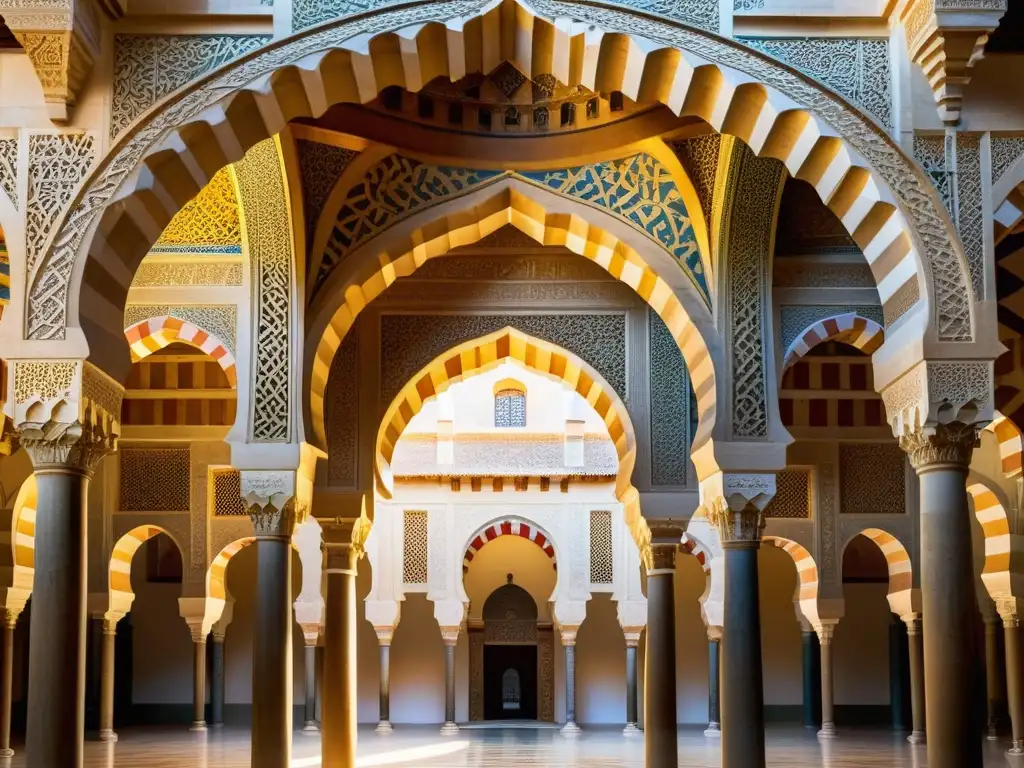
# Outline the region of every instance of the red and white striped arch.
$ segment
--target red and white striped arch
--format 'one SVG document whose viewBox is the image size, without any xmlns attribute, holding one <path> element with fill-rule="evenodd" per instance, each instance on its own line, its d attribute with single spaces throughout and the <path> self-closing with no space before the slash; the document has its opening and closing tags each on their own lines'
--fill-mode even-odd
<svg viewBox="0 0 1024 768">
<path fill-rule="evenodd" d="M 682 544 L 682 548 L 685 553 L 692 555 L 697 559 L 705 573 L 709 572 L 710 568 L 710 557 L 704 547 L 694 538 L 684 536 L 684 540 Z"/>
<path fill-rule="evenodd" d="M 160 316 L 141 321 L 124 330 L 131 349 L 133 361 L 137 361 L 175 342 L 184 342 L 201 350 L 218 363 L 225 372 L 232 387 L 237 386 L 237 375 L 235 359 L 224 343 L 211 333 L 183 320 L 168 316 Z"/>
<path fill-rule="evenodd" d="M 869 355 L 879 348 L 884 340 L 884 330 L 878 323 L 855 313 L 843 313 L 815 322 L 803 331 L 790 345 L 785 354 L 783 365 L 784 369 L 806 354 L 816 345 L 829 340 L 837 340 L 851 345 Z"/>
<path fill-rule="evenodd" d="M 474 557 L 487 543 L 503 536 L 517 536 L 534 542 L 549 557 L 553 565 L 557 566 L 555 550 L 548 536 L 541 531 L 538 527 L 525 521 L 509 518 L 489 525 L 480 532 L 471 542 L 467 548 L 464 556 L 463 565 L 464 570 L 468 569 Z"/>
</svg>

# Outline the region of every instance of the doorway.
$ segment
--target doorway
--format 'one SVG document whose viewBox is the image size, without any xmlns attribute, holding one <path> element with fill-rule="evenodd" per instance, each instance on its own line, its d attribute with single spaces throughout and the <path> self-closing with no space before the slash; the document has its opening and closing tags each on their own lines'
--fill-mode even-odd
<svg viewBox="0 0 1024 768">
<path fill-rule="evenodd" d="M 484 650 L 484 720 L 537 720 L 537 645 L 485 645 Z"/>
</svg>

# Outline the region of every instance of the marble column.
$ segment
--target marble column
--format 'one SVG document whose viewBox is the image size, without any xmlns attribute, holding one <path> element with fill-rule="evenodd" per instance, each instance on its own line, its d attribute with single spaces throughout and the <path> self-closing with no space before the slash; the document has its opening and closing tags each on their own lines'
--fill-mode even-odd
<svg viewBox="0 0 1024 768">
<path fill-rule="evenodd" d="M 1024 677 L 1024 666 L 1022 666 L 1018 605 L 1015 599 L 997 600 L 997 605 L 1004 629 L 1005 662 L 1007 685 L 1007 699 L 1011 722 L 1012 734 L 1012 744 L 1006 755 L 1018 764 L 1024 764 Z"/>
<path fill-rule="evenodd" d="M 823 624 L 817 631 L 820 646 L 821 664 L 821 698 L 822 726 L 818 733 L 818 739 L 832 739 L 836 737 L 834 718 L 833 665 L 832 652 L 832 644 L 835 628 L 835 624 Z"/>
<path fill-rule="evenodd" d="M 986 616 L 984 617 L 985 637 L 986 686 L 987 698 L 987 740 L 996 742 L 999 738 L 1000 718 L 1005 700 L 1005 687 L 1006 680 L 1002 653 L 1000 648 L 999 637 L 1001 622 L 997 616 Z"/>
<path fill-rule="evenodd" d="M 624 735 L 630 736 L 639 735 L 641 732 L 638 726 L 638 647 L 640 632 L 624 632 L 626 644 L 626 723 L 623 731 Z"/>
<path fill-rule="evenodd" d="M 708 643 L 709 691 L 709 726 L 704 732 L 705 737 L 716 738 L 721 738 L 720 691 L 720 661 L 721 627 L 707 627 Z"/>
<path fill-rule="evenodd" d="M 444 643 L 445 693 L 445 721 L 440 730 L 442 735 L 454 735 L 460 730 L 456 722 L 455 681 L 455 653 L 460 627 L 441 627 L 442 638 Z"/>
<path fill-rule="evenodd" d="M 806 729 L 818 729 L 820 725 L 821 660 L 817 635 L 812 629 L 802 631 L 802 672 L 803 694 L 803 724 Z"/>
<path fill-rule="evenodd" d="M 674 585 L 676 552 L 682 537 L 682 529 L 672 526 L 652 527 L 650 548 L 644 555 L 647 577 L 648 618 L 646 637 L 644 701 L 645 768 L 676 768 L 678 763 L 678 746 L 676 692 L 675 592 Z"/>
<path fill-rule="evenodd" d="M 393 729 L 390 719 L 390 652 L 393 635 L 393 628 L 384 628 L 376 628 L 379 645 L 379 720 L 376 730 L 377 733 L 386 734 L 392 733 Z"/>
<path fill-rule="evenodd" d="M 320 731 L 316 718 L 316 685 L 317 681 L 316 662 L 317 640 L 314 636 L 312 644 L 307 637 L 304 647 L 304 722 L 303 733 L 314 735 Z"/>
<path fill-rule="evenodd" d="M 275 500 L 284 497 L 278 508 L 272 500 L 250 505 L 250 517 L 253 523 L 257 558 L 257 579 L 253 631 L 253 690 L 252 697 L 251 768 L 281 768 L 291 763 L 292 717 L 292 607 L 291 603 L 292 563 L 291 537 L 294 526 L 294 501 L 283 492 L 272 496 Z M 245 492 L 247 480 L 243 471 L 242 486 Z"/>
<path fill-rule="evenodd" d="M 972 681 L 975 615 L 977 611 L 976 588 L 970 557 L 964 557 L 964 543 L 971 541 L 971 517 L 965 487 L 966 476 L 977 436 L 977 427 L 954 422 L 904 435 L 900 441 L 919 477 L 920 483 L 920 560 L 922 608 L 927 620 L 927 630 L 923 636 L 927 739 L 927 763 L 930 768 L 976 768 L 982 765 L 982 747 L 974 717 L 968 715 L 973 689 Z"/>
<path fill-rule="evenodd" d="M 10 745 L 13 675 L 14 633 L 19 613 L 8 609 L 4 611 L 4 620 L 2 649 L 3 653 L 0 670 L 0 757 L 13 757 L 14 752 Z"/>
<path fill-rule="evenodd" d="M 114 697 L 116 634 L 118 622 L 121 616 L 104 618 L 103 623 L 101 658 L 100 701 L 99 724 L 99 741 L 116 742 L 118 738 L 114 728 Z"/>
<path fill-rule="evenodd" d="M 215 626 L 212 635 L 211 670 L 211 715 L 210 728 L 222 728 L 224 724 L 225 678 L 225 634 Z"/>
<path fill-rule="evenodd" d="M 322 733 L 323 768 L 353 768 L 355 764 L 357 714 L 356 603 L 355 586 L 358 560 L 361 554 L 361 546 L 352 542 L 353 525 L 349 524 L 324 525 L 327 590 L 324 609 L 324 651 Z"/>
<path fill-rule="evenodd" d="M 762 510 L 747 497 L 750 493 L 763 505 L 768 503 L 775 490 L 775 476 L 743 476 L 726 480 L 725 496 L 709 504 L 708 516 L 719 534 L 724 554 L 724 610 L 721 667 L 722 689 L 722 768 L 765 768 L 765 747 L 758 567 L 758 553 L 764 522 Z M 735 489 L 728 488 L 733 481 L 739 483 Z"/>
<path fill-rule="evenodd" d="M 206 685 L 206 637 L 203 633 L 202 628 L 193 629 L 193 719 L 190 731 L 203 731 L 207 730 L 205 719 Z"/>
<path fill-rule="evenodd" d="M 21 426 L 20 441 L 32 459 L 37 487 L 33 591 L 30 624 L 28 689 L 32 704 L 28 710 L 26 750 L 28 765 L 50 768 L 81 768 L 83 761 L 85 702 L 87 502 L 89 480 L 100 458 L 113 447 L 112 439 L 103 437 L 100 429 L 77 422 L 67 424 L 47 423 Z"/>
<path fill-rule="evenodd" d="M 564 651 L 565 675 L 565 691 L 566 721 L 561 730 L 563 735 L 572 736 L 579 733 L 580 729 L 576 722 L 576 705 L 575 690 L 576 686 L 575 673 L 575 661 L 576 639 L 578 630 L 577 626 L 564 626 L 560 628 L 561 640 Z"/>
<path fill-rule="evenodd" d="M 907 740 L 914 744 L 921 744 L 926 742 L 926 722 L 925 711 L 926 707 L 925 690 L 924 657 L 922 637 L 922 623 L 920 614 L 909 614 L 901 618 L 907 628 L 910 675 L 912 731 Z"/>
</svg>

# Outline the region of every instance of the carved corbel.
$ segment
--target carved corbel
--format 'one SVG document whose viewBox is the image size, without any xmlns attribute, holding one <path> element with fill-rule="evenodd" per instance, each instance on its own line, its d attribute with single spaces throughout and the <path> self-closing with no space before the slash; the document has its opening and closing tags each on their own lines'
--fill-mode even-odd
<svg viewBox="0 0 1024 768">
<path fill-rule="evenodd" d="M 43 8 L 34 8 L 28 5 L 2 10 L 7 24 L 31 61 L 41 84 L 50 119 L 56 123 L 67 123 L 70 118 L 70 110 L 75 106 L 100 50 L 101 21 L 97 4 L 86 0 L 68 0 L 66 4 L 55 7 L 52 3 Z"/>
<path fill-rule="evenodd" d="M 289 470 L 260 470 L 256 471 L 242 470 L 240 474 L 240 489 L 243 502 L 248 510 L 253 525 L 254 533 L 257 538 L 290 538 L 293 533 L 297 516 L 295 500 L 296 472 Z"/>
<path fill-rule="evenodd" d="M 765 527 L 764 509 L 776 493 L 776 477 L 774 473 L 736 473 L 720 472 L 703 481 L 700 489 L 703 502 L 700 509 L 716 531 L 723 546 L 740 543 L 758 543 Z"/>
<path fill-rule="evenodd" d="M 970 69 L 982 57 L 990 33 L 994 31 L 1007 8 L 1007 0 L 911 0 L 905 7 L 903 19 L 908 53 L 911 59 L 920 66 L 932 88 L 940 118 L 945 124 L 955 125 L 959 123 L 964 91 L 970 80 Z"/>
<path fill-rule="evenodd" d="M 646 572 L 650 574 L 654 571 L 675 569 L 678 548 L 682 541 L 684 529 L 670 520 L 664 523 L 652 525 L 650 529 L 650 540 L 643 550 L 641 558 Z"/>
<path fill-rule="evenodd" d="M 15 360 L 7 401 L 20 442 L 32 459 L 35 468 L 52 467 L 74 468 L 91 474 L 102 457 L 115 450 L 120 432 L 120 416 L 124 387 L 86 360 Z"/>
</svg>

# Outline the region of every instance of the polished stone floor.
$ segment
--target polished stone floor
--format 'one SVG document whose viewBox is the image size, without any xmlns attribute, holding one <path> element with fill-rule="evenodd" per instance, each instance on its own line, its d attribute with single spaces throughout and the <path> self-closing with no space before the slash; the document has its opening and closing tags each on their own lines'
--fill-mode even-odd
<svg viewBox="0 0 1024 768">
<path fill-rule="evenodd" d="M 635 768 L 643 765 L 643 738 L 624 738 L 617 729 L 588 729 L 578 738 L 566 739 L 556 731 L 515 729 L 465 730 L 455 737 L 440 737 L 434 728 L 402 727 L 386 738 L 368 730 L 360 732 L 358 768 L 427 766 L 435 768 L 482 767 L 578 766 L 582 768 Z M 229 728 L 194 735 L 183 728 L 123 729 L 118 744 L 86 743 L 85 768 L 249 768 L 249 731 Z M 813 732 L 783 727 L 768 729 L 768 765 L 793 768 L 927 768 L 924 747 L 912 747 L 900 736 L 882 732 L 848 730 L 837 741 L 819 743 Z M 681 729 L 679 764 L 688 768 L 717 768 L 720 764 L 720 747 L 716 742 L 705 739 L 699 729 Z M 319 738 L 296 733 L 291 768 L 319 768 Z M 985 742 L 986 766 L 1007 766 L 1003 754 L 1008 744 Z M 25 755 L 17 754 L 13 759 L 0 759 L 0 768 L 26 768 Z"/>
</svg>

